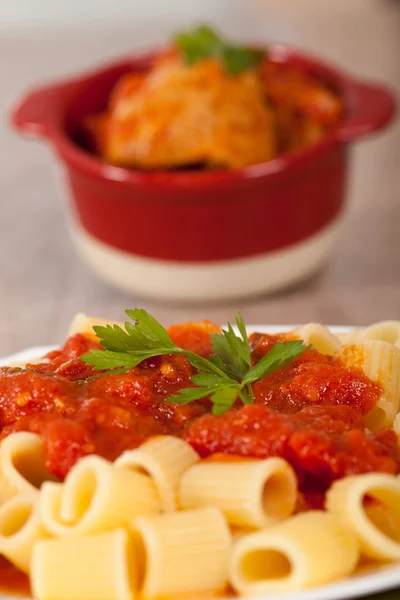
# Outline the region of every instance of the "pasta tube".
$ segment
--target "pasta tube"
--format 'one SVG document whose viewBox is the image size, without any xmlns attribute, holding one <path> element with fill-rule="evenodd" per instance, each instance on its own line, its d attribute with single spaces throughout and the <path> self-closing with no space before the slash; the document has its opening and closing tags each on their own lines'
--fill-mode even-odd
<svg viewBox="0 0 400 600">
<path fill-rule="evenodd" d="M 353 571 L 358 561 L 359 553 L 357 537 L 338 517 L 319 511 L 311 511 L 297 515 L 270 528 L 242 536 L 235 542 L 230 567 L 230 580 L 233 587 L 239 594 L 247 596 L 266 596 L 296 591 L 329 582 L 348 575 Z"/>
<path fill-rule="evenodd" d="M 353 332 L 349 339 L 355 341 L 374 340 L 383 341 L 394 345 L 398 348 L 400 348 L 400 321 L 381 321 L 375 323 L 364 329 Z M 354 335 L 357 332 L 357 336 Z"/>
<path fill-rule="evenodd" d="M 329 331 L 329 329 L 319 323 L 308 323 L 296 330 L 296 336 L 303 340 L 306 345 L 310 345 L 319 352 L 323 354 L 332 355 L 338 352 L 341 347 L 341 343 L 339 339 Z"/>
<path fill-rule="evenodd" d="M 219 591 L 225 588 L 228 578 L 228 566 L 231 547 L 231 537 L 227 523 L 222 513 L 215 508 L 207 508 L 146 517 L 138 517 L 132 523 L 138 555 L 143 557 L 139 561 L 143 572 L 139 575 L 143 580 L 141 595 L 145 598 L 157 598 L 169 596 L 174 598 L 179 594 L 190 593 L 194 596 L 203 591 Z"/>
<path fill-rule="evenodd" d="M 395 418 L 393 425 L 393 429 L 397 436 L 400 436 L 400 414 L 399 412 Z"/>
<path fill-rule="evenodd" d="M 31 583 L 33 596 L 39 600 L 134 600 L 137 583 L 134 560 L 127 531 L 122 529 L 116 529 L 109 532 L 91 536 L 73 537 L 56 540 L 40 541 L 34 546 L 31 568 Z"/>
<path fill-rule="evenodd" d="M 291 515 L 295 508 L 297 496 L 297 478 L 291 466 L 284 460 L 280 458 L 271 458 L 264 460 L 241 459 L 234 457 L 228 457 L 224 460 L 207 460 L 201 461 L 188 469 L 181 478 L 179 496 L 179 504 L 183 509 L 212 506 L 221 510 L 231 525 L 239 527 L 263 527 L 274 523 Z"/>
<path fill-rule="evenodd" d="M 11 499 L 0 508 L 0 554 L 4 555 L 8 560 L 25 573 L 29 572 L 30 563 L 33 546 L 36 541 L 44 538 L 49 537 L 41 521 L 38 508 L 38 494 L 26 493 L 17 496 Z"/>
<path fill-rule="evenodd" d="M 349 330 L 336 334 L 341 344 L 350 345 L 359 343 L 363 341 L 362 336 L 364 329 L 362 328 L 354 328 Z"/>
<path fill-rule="evenodd" d="M 160 511 L 160 502 L 158 493 L 150 477 L 145 474 L 117 467 L 102 458 L 93 455 L 84 458 L 72 468 L 63 484 L 48 483 L 43 486 L 40 499 L 40 511 L 43 522 L 48 530 L 54 535 L 78 534 L 98 532 L 121 526 L 127 525 L 135 515 L 156 513 Z"/>
<path fill-rule="evenodd" d="M 162 503 L 162 507 L 165 512 L 170 512 L 177 509 L 177 498 L 180 479 L 185 470 L 199 460 L 199 455 L 193 450 L 191 446 L 181 439 L 169 436 L 157 436 L 150 439 L 137 449 L 124 452 L 114 463 L 118 466 L 147 473 L 153 480 L 158 490 Z"/>
<path fill-rule="evenodd" d="M 366 341 L 361 344 L 343 346 L 339 357 L 346 366 L 360 368 L 369 379 L 381 385 L 382 389 L 382 394 L 377 404 L 366 416 L 367 427 L 372 431 L 379 431 L 391 427 L 399 410 L 400 396 L 400 349 L 383 341 Z"/>
<path fill-rule="evenodd" d="M 3 440 L 0 445 L 0 506 L 18 494 L 24 492 L 36 492 L 44 481 L 56 479 L 45 469 L 44 445 L 42 438 L 38 435 L 26 432 L 17 432 L 10 435 Z"/>
<path fill-rule="evenodd" d="M 104 326 L 108 324 L 116 324 L 123 328 L 124 328 L 124 324 L 120 322 L 116 322 L 108 320 L 88 316 L 83 313 L 77 313 L 74 317 L 70 325 L 68 332 L 68 336 L 72 336 L 79 333 L 90 336 L 91 337 L 96 338 L 93 328 L 94 325 Z"/>
<path fill-rule="evenodd" d="M 370 558 L 382 560 L 400 560 L 400 479 L 392 475 L 379 473 L 368 474 L 348 477 L 334 482 L 327 494 L 326 507 L 333 514 L 340 516 L 346 523 L 348 527 L 352 528 L 359 538 L 362 554 Z"/>
</svg>

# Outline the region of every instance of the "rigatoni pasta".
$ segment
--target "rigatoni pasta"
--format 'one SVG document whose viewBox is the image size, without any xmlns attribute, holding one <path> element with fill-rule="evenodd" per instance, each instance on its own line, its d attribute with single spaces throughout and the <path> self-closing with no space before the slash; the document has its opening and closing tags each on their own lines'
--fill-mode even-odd
<svg viewBox="0 0 400 600">
<path fill-rule="evenodd" d="M 1 442 L 0 447 L 0 506 L 8 500 L 21 493 L 36 492 L 44 481 L 56 479 L 47 470 L 45 465 L 44 444 L 43 440 L 39 435 L 26 432 L 18 432 L 10 435 Z"/>
<path fill-rule="evenodd" d="M 201 509 L 184 511 L 156 516 L 139 517 L 130 524 L 135 537 L 135 547 L 141 558 L 138 563 L 142 565 L 142 575 L 143 581 L 141 592 L 143 598 L 175 597 L 179 594 L 189 593 L 194 594 L 204 591 L 222 591 L 228 582 L 228 567 L 231 548 L 231 537 L 226 520 L 220 511 L 212 507 Z"/>
<path fill-rule="evenodd" d="M 55 535 L 77 534 L 99 532 L 120 526 L 127 526 L 133 517 L 140 514 L 150 514 L 159 512 L 161 508 L 159 496 L 152 480 L 148 475 L 116 466 L 97 456 L 88 456 L 81 460 L 70 472 L 64 484 L 47 483 L 43 487 L 40 500 L 40 510 L 42 519 L 48 531 Z"/>
<path fill-rule="evenodd" d="M 336 334 L 337 338 L 338 338 L 342 345 L 351 345 L 359 343 L 363 341 L 362 336 L 364 328 L 354 328 L 352 329 L 343 331 Z"/>
<path fill-rule="evenodd" d="M 134 557 L 127 530 L 117 528 L 112 531 L 92 536 L 81 536 L 38 542 L 34 548 L 31 567 L 31 580 L 33 595 L 39 600 L 135 600 L 138 583 Z"/>
<path fill-rule="evenodd" d="M 272 596 L 327 583 L 350 574 L 356 566 L 359 555 L 358 541 L 356 536 L 338 517 L 319 511 L 311 511 L 290 518 L 270 528 L 240 537 L 235 543 L 230 564 L 230 583 L 239 594 L 247 596 Z"/>
<path fill-rule="evenodd" d="M 359 343 L 366 340 L 372 340 L 383 341 L 392 344 L 400 349 L 400 321 L 392 320 L 390 321 L 380 321 L 372 324 L 366 328 L 354 329 L 344 335 L 344 343 L 348 344 L 355 343 Z"/>
<path fill-rule="evenodd" d="M 74 317 L 70 325 L 68 333 L 69 337 L 79 333 L 95 338 L 96 337 L 95 333 L 93 329 L 94 326 L 105 326 L 111 323 L 109 320 L 99 319 L 101 318 L 90 317 L 83 313 L 77 313 Z M 123 328 L 124 327 L 123 323 L 119 322 L 114 322 L 112 323 L 118 325 Z"/>
<path fill-rule="evenodd" d="M 369 429 L 373 431 L 379 431 L 392 426 L 400 406 L 400 349 L 384 341 L 367 341 L 360 344 L 343 346 L 339 356 L 345 365 L 360 368 L 368 378 L 382 386 L 382 393 L 376 406 L 366 415 L 366 422 Z"/>
<path fill-rule="evenodd" d="M 327 494 L 326 505 L 328 511 L 342 518 L 348 528 L 354 531 L 359 538 L 362 554 L 369 558 L 381 560 L 400 560 L 400 478 L 382 473 L 371 473 L 368 474 L 344 478 L 333 483 Z"/>
<path fill-rule="evenodd" d="M 211 506 L 218 508 L 223 512 L 231 525 L 238 527 L 263 527 L 290 516 L 295 508 L 297 496 L 297 478 L 291 466 L 284 460 L 280 458 L 273 458 L 262 460 L 243 459 L 228 456 L 223 459 L 201 461 L 191 467 L 182 475 L 179 491 L 179 504 L 183 509 Z"/>
<path fill-rule="evenodd" d="M 178 438 L 171 436 L 158 436 L 150 439 L 142 445 L 137 450 L 127 451 L 118 458 L 115 464 L 121 467 L 148 474 L 153 480 L 158 490 L 164 511 L 169 512 L 177 509 L 177 497 L 180 478 L 184 471 L 199 460 L 199 456 L 190 445 Z"/>
<path fill-rule="evenodd" d="M 50 537 L 43 524 L 40 517 L 38 508 L 39 498 L 39 494 L 23 493 L 7 501 L 0 509 L 0 555 L 4 555 L 7 559 L 23 572 L 29 573 L 32 550 L 35 543 L 42 539 Z"/>
<path fill-rule="evenodd" d="M 393 424 L 393 430 L 399 438 L 400 434 L 400 413 L 398 413 L 395 418 Z"/>
<path fill-rule="evenodd" d="M 329 329 L 319 323 L 309 323 L 304 325 L 295 331 L 295 336 L 304 341 L 305 344 L 310 346 L 322 354 L 332 355 L 340 351 L 341 343 L 337 337 L 329 331 Z"/>
</svg>

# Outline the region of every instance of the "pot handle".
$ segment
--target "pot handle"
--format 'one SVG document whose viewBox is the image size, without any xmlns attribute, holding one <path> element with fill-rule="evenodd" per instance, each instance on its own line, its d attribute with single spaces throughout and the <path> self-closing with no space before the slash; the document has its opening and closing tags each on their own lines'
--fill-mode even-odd
<svg viewBox="0 0 400 600">
<path fill-rule="evenodd" d="M 360 82 L 351 82 L 348 91 L 348 95 L 349 113 L 342 124 L 338 129 L 336 134 L 338 141 L 347 142 L 385 128 L 392 120 L 397 110 L 395 97 L 391 90 L 383 86 Z"/>
<path fill-rule="evenodd" d="M 24 96 L 17 102 L 10 115 L 11 122 L 15 128 L 26 136 L 36 138 L 47 137 L 49 133 L 49 126 L 54 114 L 54 101 L 58 87 L 50 87 L 34 88 Z"/>
</svg>

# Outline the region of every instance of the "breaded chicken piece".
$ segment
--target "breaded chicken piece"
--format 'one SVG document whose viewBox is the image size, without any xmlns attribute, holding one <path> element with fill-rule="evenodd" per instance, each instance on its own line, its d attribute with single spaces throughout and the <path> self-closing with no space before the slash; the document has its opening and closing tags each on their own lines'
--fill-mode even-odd
<svg viewBox="0 0 400 600">
<path fill-rule="evenodd" d="M 235 168 L 267 161 L 276 156 L 276 146 L 274 117 L 268 105 L 260 78 L 255 70 L 249 70 L 234 76 L 226 74 L 218 59 L 207 59 L 188 67 L 178 54 L 169 53 L 159 58 L 149 72 L 127 74 L 119 80 L 111 95 L 109 112 L 103 124 L 101 135 L 101 145 L 104 158 L 114 164 L 145 168 L 169 168 L 197 164 Z"/>
</svg>

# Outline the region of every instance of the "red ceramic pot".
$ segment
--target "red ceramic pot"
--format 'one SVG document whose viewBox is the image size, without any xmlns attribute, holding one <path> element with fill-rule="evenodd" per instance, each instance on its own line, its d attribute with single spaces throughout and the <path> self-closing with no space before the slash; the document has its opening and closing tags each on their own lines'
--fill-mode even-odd
<svg viewBox="0 0 400 600">
<path fill-rule="evenodd" d="M 306 149 L 288 154 L 268 162 L 230 171 L 143 172 L 109 165 L 82 149 L 76 141 L 84 117 L 105 108 L 110 91 L 123 73 L 149 66 L 154 55 L 129 58 L 71 80 L 56 82 L 29 92 L 17 106 L 12 116 L 15 127 L 25 134 L 48 139 L 64 169 L 72 206 L 72 235 L 81 254 L 97 273 L 122 289 L 172 299 L 220 299 L 274 290 L 303 278 L 319 267 L 329 255 L 339 230 L 346 189 L 350 142 L 385 127 L 396 113 L 393 94 L 382 86 L 356 80 L 313 58 L 277 45 L 269 48 L 269 56 L 276 61 L 294 64 L 329 83 L 342 97 L 346 109 L 341 123 L 318 143 Z"/>
</svg>

